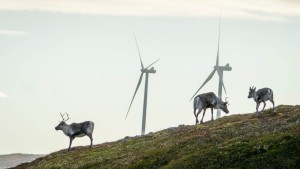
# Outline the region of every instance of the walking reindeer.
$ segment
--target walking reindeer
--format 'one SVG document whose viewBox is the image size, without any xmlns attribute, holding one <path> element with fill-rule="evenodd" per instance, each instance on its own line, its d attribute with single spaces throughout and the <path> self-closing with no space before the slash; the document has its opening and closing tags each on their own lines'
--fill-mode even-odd
<svg viewBox="0 0 300 169">
<path fill-rule="evenodd" d="M 80 123 L 73 123 L 69 125 L 65 122 L 70 119 L 68 114 L 67 113 L 63 114 L 60 113 L 61 116 L 63 120 L 54 128 L 57 130 L 62 130 L 64 134 L 70 138 L 70 141 L 68 151 L 70 151 L 72 142 L 75 138 L 76 137 L 82 137 L 87 135 L 90 139 L 90 146 L 89 146 L 91 149 L 93 142 L 93 138 L 92 136 L 94 128 L 94 123 L 91 121 L 87 121 Z M 65 114 L 67 117 L 67 119 L 64 118 Z"/>
<path fill-rule="evenodd" d="M 201 112 L 204 109 L 202 118 L 200 122 L 200 124 L 203 123 L 203 119 L 205 115 L 205 112 L 207 108 L 211 108 L 211 113 L 212 115 L 211 120 L 215 120 L 213 118 L 213 109 L 220 109 L 227 114 L 228 113 L 229 113 L 227 106 L 228 102 L 226 101 L 224 102 L 219 98 L 212 92 L 208 92 L 210 93 L 204 93 L 199 95 L 194 98 L 194 106 L 193 104 L 194 110 L 194 114 L 196 118 L 196 124 L 198 124 L 199 123 L 198 118 L 198 116 Z M 197 111 L 198 108 L 198 113 Z"/>
<path fill-rule="evenodd" d="M 265 102 L 269 100 L 273 105 L 273 112 L 275 112 L 273 96 L 273 91 L 269 88 L 263 88 L 256 91 L 256 87 L 252 86 L 254 87 L 250 87 L 249 92 L 248 99 L 253 98 L 256 103 L 256 114 L 259 115 L 264 109 L 266 105 L 266 103 Z M 264 104 L 263 108 L 259 114 L 258 111 L 258 110 L 261 102 L 265 103 Z"/>
</svg>

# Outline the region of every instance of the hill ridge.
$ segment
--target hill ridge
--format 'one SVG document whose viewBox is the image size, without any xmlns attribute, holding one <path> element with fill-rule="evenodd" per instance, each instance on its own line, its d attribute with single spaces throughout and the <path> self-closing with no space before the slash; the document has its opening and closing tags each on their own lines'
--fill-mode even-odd
<svg viewBox="0 0 300 169">
<path fill-rule="evenodd" d="M 295 168 L 300 165 L 300 106 L 281 105 L 276 107 L 275 113 L 270 109 L 265 110 L 262 114 L 258 116 L 253 113 L 231 115 L 216 120 L 203 123 L 199 125 L 181 125 L 156 132 L 150 133 L 144 136 L 126 137 L 114 142 L 109 142 L 97 145 L 90 149 L 86 147 L 74 147 L 69 153 L 65 149 L 37 159 L 30 163 L 25 163 L 15 167 L 16 169 L 23 168 L 124 168 L 218 168 Z"/>
</svg>

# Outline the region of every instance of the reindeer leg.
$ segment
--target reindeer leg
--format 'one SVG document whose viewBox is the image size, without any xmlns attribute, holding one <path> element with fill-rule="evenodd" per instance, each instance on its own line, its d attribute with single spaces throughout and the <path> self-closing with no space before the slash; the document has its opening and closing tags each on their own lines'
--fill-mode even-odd
<svg viewBox="0 0 300 169">
<path fill-rule="evenodd" d="M 198 112 L 196 116 L 196 126 L 199 122 L 198 117 L 202 110 L 203 109 L 198 109 Z"/>
<path fill-rule="evenodd" d="M 273 105 L 273 112 L 275 112 L 275 104 L 273 100 L 270 100 Z"/>
<path fill-rule="evenodd" d="M 206 109 L 204 109 L 203 116 L 200 122 L 200 124 L 203 123 L 203 117 L 204 119 Z"/>
<path fill-rule="evenodd" d="M 261 103 L 257 102 L 256 111 L 257 116 L 258 114 L 258 109 L 260 104 Z"/>
<path fill-rule="evenodd" d="M 262 108 L 261 113 L 265 108 L 266 104 L 264 100 L 263 104 L 264 102 L 263 110 Z"/>
<path fill-rule="evenodd" d="M 70 151 L 72 142 L 74 139 L 74 137 L 70 137 L 70 139 L 68 151 Z"/>
<path fill-rule="evenodd" d="M 89 148 L 91 148 L 93 144 L 93 139 L 92 135 L 88 135 L 88 137 L 89 137 L 91 142 Z"/>
<path fill-rule="evenodd" d="M 197 117 L 196 113 L 197 109 L 194 109 L 194 113 L 196 120 L 196 125 L 197 123 Z"/>
<path fill-rule="evenodd" d="M 213 121 L 214 120 L 213 115 L 213 108 L 211 108 L 211 121 Z"/>
</svg>

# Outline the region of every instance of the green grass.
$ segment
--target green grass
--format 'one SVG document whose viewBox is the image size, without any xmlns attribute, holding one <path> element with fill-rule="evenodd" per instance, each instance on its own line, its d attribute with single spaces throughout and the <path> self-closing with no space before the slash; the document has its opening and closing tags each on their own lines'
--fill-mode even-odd
<svg viewBox="0 0 300 169">
<path fill-rule="evenodd" d="M 248 114 L 227 116 L 217 120 L 198 125 L 188 126 L 180 126 L 176 128 L 172 128 L 149 134 L 142 137 L 127 137 L 119 141 L 97 145 L 90 149 L 86 147 L 75 147 L 69 152 L 63 150 L 53 153 L 29 163 L 23 164 L 15 168 L 30 168 L 34 169 L 45 168 L 49 169 L 70 168 L 76 168 L 80 169 L 89 168 L 105 168 L 109 169 L 113 168 L 147 169 L 157 168 L 172 169 L 197 168 L 297 168 L 300 164 L 300 106 L 289 106 L 283 105 L 277 107 L 275 113 L 268 109 L 262 115 L 258 116 L 253 113 Z"/>
</svg>

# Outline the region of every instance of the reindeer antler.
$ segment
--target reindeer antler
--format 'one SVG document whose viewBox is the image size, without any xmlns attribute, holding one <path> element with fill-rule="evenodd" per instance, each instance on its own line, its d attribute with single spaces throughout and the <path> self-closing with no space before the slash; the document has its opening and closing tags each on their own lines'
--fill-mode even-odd
<svg viewBox="0 0 300 169">
<path fill-rule="evenodd" d="M 225 98 L 225 103 L 229 105 L 228 101 L 227 100 L 228 97 Z"/>
<path fill-rule="evenodd" d="M 62 116 L 63 121 L 66 121 L 70 119 L 68 113 L 61 114 L 60 112 L 61 118 Z M 64 118 L 65 115 L 67 115 L 67 119 Z"/>
<path fill-rule="evenodd" d="M 60 115 L 62 118 L 64 122 L 64 118 L 62 114 L 61 113 L 60 111 Z"/>
</svg>

